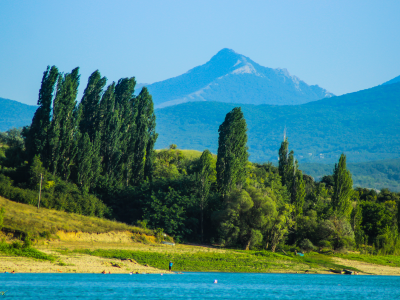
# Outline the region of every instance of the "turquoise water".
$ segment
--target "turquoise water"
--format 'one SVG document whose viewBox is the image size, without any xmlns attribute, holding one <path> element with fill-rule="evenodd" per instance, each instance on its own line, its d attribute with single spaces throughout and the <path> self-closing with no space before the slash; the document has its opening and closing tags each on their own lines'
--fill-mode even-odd
<svg viewBox="0 0 400 300">
<path fill-rule="evenodd" d="M 0 299 L 109 299 L 209 299 L 213 298 L 222 299 L 360 299 L 400 299 L 400 277 L 380 276 L 323 275 L 291 274 L 259 274 L 237 273 L 187 273 L 166 275 L 154 274 L 139 275 L 117 274 L 0 274 L 0 291 L 6 291 L 4 296 L 0 295 Z M 218 284 L 213 283 L 216 278 Z"/>
</svg>

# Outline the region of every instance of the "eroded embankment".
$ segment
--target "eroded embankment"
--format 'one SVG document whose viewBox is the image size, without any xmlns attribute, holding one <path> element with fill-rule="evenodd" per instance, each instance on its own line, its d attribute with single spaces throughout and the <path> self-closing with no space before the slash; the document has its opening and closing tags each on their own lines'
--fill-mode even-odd
<svg viewBox="0 0 400 300">
<path fill-rule="evenodd" d="M 120 232 L 112 231 L 104 233 L 90 233 L 78 231 L 79 232 L 73 232 L 57 231 L 56 235 L 57 235 L 60 241 L 73 242 L 90 242 L 113 243 L 132 243 L 139 242 L 145 240 L 151 243 L 155 243 L 156 241 L 155 237 L 137 233 L 133 233 L 129 231 L 118 231 Z"/>
</svg>

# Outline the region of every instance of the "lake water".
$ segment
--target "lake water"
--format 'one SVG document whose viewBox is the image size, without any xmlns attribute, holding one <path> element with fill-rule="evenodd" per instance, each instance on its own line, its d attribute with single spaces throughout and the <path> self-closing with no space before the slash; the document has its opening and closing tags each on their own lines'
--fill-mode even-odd
<svg viewBox="0 0 400 300">
<path fill-rule="evenodd" d="M 138 275 L 118 274 L 0 274 L 0 291 L 6 291 L 4 296 L 0 295 L 0 299 L 103 299 L 209 299 L 213 298 L 222 299 L 344 299 L 400 299 L 400 277 L 386 276 L 319 275 L 303 274 L 260 274 L 238 273 L 185 273 L 164 275 L 156 274 L 142 274 Z M 218 284 L 213 283 L 216 278 Z"/>
</svg>

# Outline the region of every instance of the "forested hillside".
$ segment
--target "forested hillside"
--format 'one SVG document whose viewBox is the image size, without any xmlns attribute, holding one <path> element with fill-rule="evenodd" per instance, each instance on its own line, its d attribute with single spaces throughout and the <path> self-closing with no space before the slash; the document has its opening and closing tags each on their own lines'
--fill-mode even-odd
<svg viewBox="0 0 400 300">
<path fill-rule="evenodd" d="M 285 126 L 293 148 L 296 152 L 296 158 L 301 162 L 313 162 L 332 163 L 336 162 L 343 151 L 351 162 L 357 162 L 399 158 L 400 149 L 400 83 L 385 85 L 353 93 L 296 106 L 240 105 L 247 121 L 248 129 L 250 161 L 256 162 L 273 161 L 278 160 L 276 150 L 282 141 Z M 163 148 L 174 142 L 181 148 L 200 150 L 207 148 L 216 153 L 217 148 L 218 126 L 226 115 L 236 104 L 210 102 L 194 102 L 156 110 L 157 120 L 157 130 L 160 135 L 155 148 Z"/>
<path fill-rule="evenodd" d="M 376 161 L 371 162 L 357 163 L 349 163 L 348 167 L 353 177 L 354 185 L 360 187 L 365 187 L 380 190 L 383 188 L 388 188 L 393 191 L 400 192 L 400 159 L 394 159 L 390 160 Z M 331 174 L 334 167 L 334 164 L 305 163 L 300 165 L 300 168 L 307 174 L 314 177 L 315 180 L 321 180 L 322 177 L 326 175 Z"/>
</svg>

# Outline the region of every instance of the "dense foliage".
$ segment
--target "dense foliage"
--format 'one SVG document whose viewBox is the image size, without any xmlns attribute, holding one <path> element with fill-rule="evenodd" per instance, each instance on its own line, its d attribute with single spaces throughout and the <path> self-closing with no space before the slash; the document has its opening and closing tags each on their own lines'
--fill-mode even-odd
<svg viewBox="0 0 400 300">
<path fill-rule="evenodd" d="M 305 251 L 348 249 L 357 248 L 368 253 L 395 254 L 400 252 L 399 219 L 399 207 L 400 195 L 385 189 L 378 191 L 353 187 L 352 175 L 347 167 L 346 157 L 343 153 L 331 173 L 317 182 L 300 170 L 297 155 L 289 146 L 289 139 L 285 136 L 279 148 L 275 149 L 280 161 L 277 167 L 271 163 L 257 164 L 248 161 L 247 124 L 241 108 L 233 108 L 219 127 L 218 156 L 214 156 L 208 149 L 196 156 L 180 150 L 173 144 L 167 149 L 153 150 L 157 137 L 152 98 L 144 87 L 138 96 L 134 96 L 135 78 L 125 78 L 105 88 L 106 80 L 97 70 L 90 77 L 81 102 L 76 101 L 79 80 L 78 69 L 63 75 L 53 66 L 44 73 L 36 112 L 31 125 L 21 131 L 13 129 L 1 135 L 0 194 L 13 200 L 38 206 L 38 193 L 41 189 L 41 206 L 88 215 L 102 216 L 152 229 L 162 238 L 164 232 L 180 241 L 215 243 L 225 246 L 247 249 L 267 249 L 273 251 L 290 247 Z"/>
</svg>

